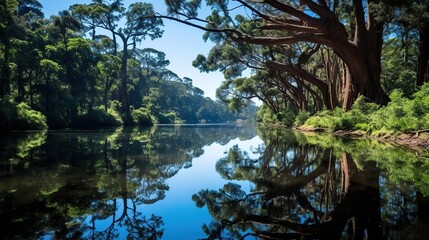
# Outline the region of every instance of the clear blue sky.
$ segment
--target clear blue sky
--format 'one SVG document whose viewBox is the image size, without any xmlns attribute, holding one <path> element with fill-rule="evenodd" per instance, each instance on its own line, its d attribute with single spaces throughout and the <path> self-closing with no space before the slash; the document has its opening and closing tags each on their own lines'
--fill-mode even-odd
<svg viewBox="0 0 429 240">
<path fill-rule="evenodd" d="M 215 91 L 220 85 L 224 78 L 222 74 L 218 72 L 212 73 L 200 73 L 199 70 L 193 67 L 192 62 L 198 54 L 207 54 L 213 45 L 210 41 L 206 42 L 202 39 L 203 31 L 175 22 L 164 20 L 164 36 L 160 39 L 144 41 L 141 46 L 143 48 L 150 47 L 166 53 L 166 58 L 171 61 L 169 68 L 181 77 L 188 77 L 192 79 L 194 86 L 201 88 L 208 97 L 215 99 Z M 71 5 L 79 3 L 91 3 L 91 0 L 38 0 L 43 6 L 43 11 L 47 19 L 52 15 L 56 15 L 59 11 L 68 9 Z M 124 4 L 127 8 L 132 2 L 148 2 L 153 4 L 155 11 L 162 13 L 166 13 L 166 8 L 163 0 L 148 0 L 144 1 L 128 0 L 123 0 Z"/>
</svg>

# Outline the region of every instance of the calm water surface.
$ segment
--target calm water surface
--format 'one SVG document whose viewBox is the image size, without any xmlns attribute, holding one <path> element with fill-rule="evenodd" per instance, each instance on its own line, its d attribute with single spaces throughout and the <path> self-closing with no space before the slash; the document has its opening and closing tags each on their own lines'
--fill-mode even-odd
<svg viewBox="0 0 429 240">
<path fill-rule="evenodd" d="M 0 136 L 0 239 L 297 239 L 426 239 L 429 235 L 429 157 L 424 153 L 411 151 L 374 141 L 338 139 L 328 135 L 294 133 L 286 130 L 228 126 L 160 126 L 148 129 L 122 129 L 109 131 L 16 133 Z"/>
</svg>

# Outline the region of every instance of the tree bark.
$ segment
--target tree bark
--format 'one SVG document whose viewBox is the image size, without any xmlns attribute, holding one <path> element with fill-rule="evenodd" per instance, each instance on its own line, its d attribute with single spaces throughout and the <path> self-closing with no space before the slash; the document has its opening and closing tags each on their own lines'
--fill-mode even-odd
<svg viewBox="0 0 429 240">
<path fill-rule="evenodd" d="M 129 104 L 128 99 L 128 80 L 127 71 L 128 51 L 127 44 L 128 40 L 125 36 L 121 36 L 121 38 L 123 42 L 123 51 L 121 61 L 120 85 L 119 88 L 119 96 L 122 107 L 122 112 L 128 115 L 130 114 Z"/>
<path fill-rule="evenodd" d="M 0 79 L 0 97 L 3 97 L 10 94 L 10 66 L 9 67 L 11 54 L 10 52 L 11 44 L 10 39 L 5 32 L 5 36 L 2 36 L 2 41 L 4 49 L 3 60 L 1 68 Z"/>
<path fill-rule="evenodd" d="M 429 22 L 425 24 L 425 26 L 418 32 L 420 33 L 419 46 L 418 66 L 417 73 L 417 81 L 415 85 L 420 86 L 424 84 L 422 83 L 429 82 Z"/>
</svg>

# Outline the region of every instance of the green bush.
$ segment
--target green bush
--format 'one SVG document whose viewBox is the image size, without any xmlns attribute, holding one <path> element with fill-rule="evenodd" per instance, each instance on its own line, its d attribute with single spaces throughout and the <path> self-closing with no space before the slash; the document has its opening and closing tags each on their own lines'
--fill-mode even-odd
<svg viewBox="0 0 429 240">
<path fill-rule="evenodd" d="M 171 111 L 171 112 L 164 113 L 160 113 L 158 117 L 158 119 L 159 123 L 164 124 L 174 124 L 176 121 L 177 117 L 175 112 Z"/>
<path fill-rule="evenodd" d="M 150 126 L 156 123 L 156 119 L 151 114 L 150 110 L 146 108 L 141 108 L 137 109 L 133 109 L 131 112 L 131 117 L 134 124 L 140 126 Z"/>
<path fill-rule="evenodd" d="M 121 125 L 121 122 L 116 119 L 113 115 L 103 109 L 103 107 L 99 107 L 82 115 L 74 122 L 73 127 L 76 128 L 91 129 L 95 129 L 105 127 L 116 127 Z"/>
<path fill-rule="evenodd" d="M 340 108 L 336 108 L 336 109 L 331 111 L 327 110 L 324 110 L 317 113 L 313 116 L 306 120 L 304 124 L 306 126 L 325 128 L 332 131 L 337 130 L 338 130 L 340 125 L 342 125 L 341 121 L 342 121 L 341 117 L 343 116 L 345 112 L 344 110 Z"/>
<path fill-rule="evenodd" d="M 391 101 L 390 101 L 387 106 L 381 108 L 375 112 L 375 117 L 372 117 L 373 122 L 377 127 L 377 129 L 381 129 L 383 127 L 388 130 L 392 130 L 398 132 L 409 132 L 416 129 L 419 129 L 419 120 L 413 110 L 414 101 L 404 97 L 400 91 L 394 90 L 390 96 Z"/>
<path fill-rule="evenodd" d="M 17 105 L 17 123 L 18 129 L 33 130 L 39 130 L 46 129 L 48 128 L 46 116 L 45 116 L 40 112 L 31 109 L 27 104 L 22 102 Z"/>
<path fill-rule="evenodd" d="M 391 100 L 386 107 L 380 107 L 374 103 L 369 102 L 362 96 L 357 99 L 350 111 L 345 111 L 339 108 L 331 111 L 325 110 L 319 112 L 302 123 L 302 119 L 305 119 L 305 114 L 299 115 L 295 121 L 297 126 L 304 125 L 315 127 L 321 127 L 332 131 L 341 130 L 361 130 L 373 135 L 379 136 L 384 135 L 392 135 L 401 132 L 411 132 L 416 130 L 429 128 L 429 84 L 424 84 L 419 91 L 414 94 L 412 99 L 405 98 L 399 90 L 393 91 L 390 95 Z"/>
<path fill-rule="evenodd" d="M 304 124 L 310 117 L 310 114 L 309 113 L 305 111 L 302 111 L 298 113 L 296 117 L 294 122 L 294 126 L 300 126 Z"/>
<path fill-rule="evenodd" d="M 119 101 L 115 100 L 114 101 L 110 101 L 110 106 L 107 111 L 108 114 L 115 118 L 115 120 L 119 122 L 121 125 L 124 124 L 124 121 L 120 113 L 120 109 L 121 103 Z"/>
<path fill-rule="evenodd" d="M 48 128 L 46 116 L 39 112 L 32 109 L 25 103 L 21 103 L 17 104 L 11 99 L 0 99 L 0 129 L 4 131 L 11 130 L 42 130 Z"/>
<path fill-rule="evenodd" d="M 261 106 L 257 112 L 256 118 L 257 122 L 261 122 L 265 124 L 274 125 L 280 125 L 288 127 L 292 126 L 295 120 L 296 116 L 296 114 L 291 110 L 285 110 L 275 113 L 273 113 L 271 109 L 264 105 L 262 106 Z"/>
</svg>

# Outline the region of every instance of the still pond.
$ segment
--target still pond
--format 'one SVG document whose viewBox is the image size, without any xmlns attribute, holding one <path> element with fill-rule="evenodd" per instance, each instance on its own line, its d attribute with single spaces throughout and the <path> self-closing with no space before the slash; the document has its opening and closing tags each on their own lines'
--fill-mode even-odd
<svg viewBox="0 0 429 240">
<path fill-rule="evenodd" d="M 0 136 L 0 239 L 302 239 L 426 239 L 429 235 L 429 159 L 427 155 L 371 140 L 349 140 L 322 134 L 306 134 L 279 129 L 208 125 L 204 126 L 158 126 L 146 129 L 122 129 L 99 131 L 61 131 L 14 133 Z"/>
</svg>

